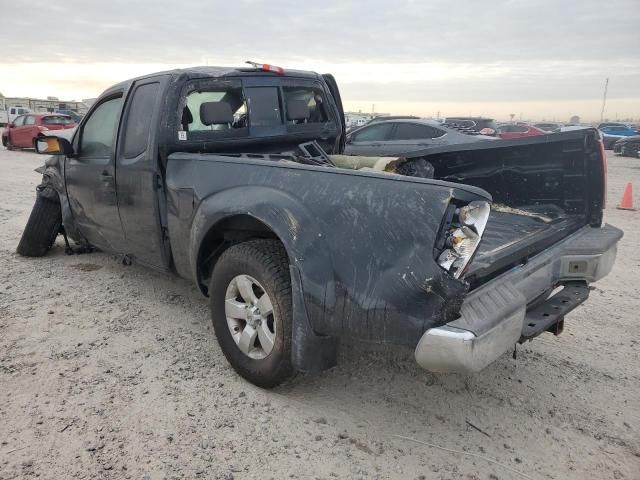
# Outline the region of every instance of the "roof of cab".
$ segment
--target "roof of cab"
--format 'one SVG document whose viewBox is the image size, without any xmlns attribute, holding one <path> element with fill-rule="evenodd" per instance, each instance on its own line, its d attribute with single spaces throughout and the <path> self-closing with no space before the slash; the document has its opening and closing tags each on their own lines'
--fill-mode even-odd
<svg viewBox="0 0 640 480">
<path fill-rule="evenodd" d="M 320 75 L 311 71 L 284 69 L 282 74 L 269 71 L 264 71 L 258 68 L 247 65 L 248 66 L 236 67 L 200 66 L 156 72 L 138 77 L 126 80 L 110 87 L 105 91 L 109 91 L 120 88 L 125 88 L 132 83 L 141 80 L 164 75 L 169 75 L 178 76 L 183 75 L 190 79 L 206 77 L 217 78 L 225 77 L 250 76 L 292 77 L 299 78 L 317 79 Z"/>
</svg>

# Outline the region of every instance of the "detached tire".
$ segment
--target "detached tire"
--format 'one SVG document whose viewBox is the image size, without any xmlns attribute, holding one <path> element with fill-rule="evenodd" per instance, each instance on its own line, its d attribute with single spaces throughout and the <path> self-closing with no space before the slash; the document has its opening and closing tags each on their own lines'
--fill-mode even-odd
<svg viewBox="0 0 640 480">
<path fill-rule="evenodd" d="M 17 248 L 17 253 L 22 256 L 31 257 L 40 257 L 45 255 L 50 249 L 59 233 L 62 220 L 60 204 L 53 200 L 49 199 L 38 193 L 35 203 Z"/>
<path fill-rule="evenodd" d="M 229 247 L 221 256 L 213 269 L 209 291 L 212 321 L 218 342 L 225 356 L 236 372 L 253 384 L 265 388 L 275 387 L 293 375 L 294 371 L 291 359 L 291 339 L 292 307 L 291 286 L 287 253 L 278 240 L 262 239 L 249 241 Z"/>
</svg>

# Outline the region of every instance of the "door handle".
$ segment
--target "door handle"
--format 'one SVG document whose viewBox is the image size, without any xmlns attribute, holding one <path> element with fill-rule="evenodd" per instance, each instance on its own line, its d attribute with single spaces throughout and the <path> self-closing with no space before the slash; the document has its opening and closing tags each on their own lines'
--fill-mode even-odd
<svg viewBox="0 0 640 480">
<path fill-rule="evenodd" d="M 103 181 L 111 181 L 113 180 L 113 176 L 108 173 L 107 171 L 103 171 L 100 175 L 100 179 Z"/>
<path fill-rule="evenodd" d="M 379 143 L 372 143 L 371 146 L 375 147 L 379 147 L 382 145 Z"/>
</svg>

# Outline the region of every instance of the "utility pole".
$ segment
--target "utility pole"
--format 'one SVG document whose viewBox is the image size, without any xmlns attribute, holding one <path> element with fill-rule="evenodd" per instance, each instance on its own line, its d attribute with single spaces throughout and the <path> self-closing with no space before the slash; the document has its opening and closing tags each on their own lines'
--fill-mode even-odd
<svg viewBox="0 0 640 480">
<path fill-rule="evenodd" d="M 605 108 L 606 103 L 607 93 L 609 78 L 607 77 L 605 82 L 603 98 L 601 114 L 600 121 L 602 122 L 604 118 L 604 114 Z"/>
</svg>

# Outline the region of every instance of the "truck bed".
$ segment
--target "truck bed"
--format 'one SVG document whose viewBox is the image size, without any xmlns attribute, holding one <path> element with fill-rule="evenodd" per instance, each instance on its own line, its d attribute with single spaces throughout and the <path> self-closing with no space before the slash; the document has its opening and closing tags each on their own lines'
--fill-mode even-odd
<svg viewBox="0 0 640 480">
<path fill-rule="evenodd" d="M 492 210 L 478 251 L 466 274 L 466 278 L 473 286 L 480 277 L 486 280 L 499 274 L 517 264 L 523 263 L 527 258 L 540 252 L 578 229 L 584 225 L 584 215 L 567 215 L 555 205 L 522 207 L 517 209 L 507 207 L 503 205 L 494 205 Z"/>
<path fill-rule="evenodd" d="M 471 147 L 458 145 L 429 150 L 415 156 L 423 158 L 433 166 L 434 178 L 451 182 L 479 187 L 490 193 L 493 199 L 490 216 L 478 251 L 467 268 L 465 278 L 473 289 L 515 266 L 526 263 L 531 257 L 560 241 L 584 225 L 600 225 L 602 220 L 604 174 L 600 142 L 595 131 L 583 130 L 519 139 L 475 144 Z"/>
</svg>

